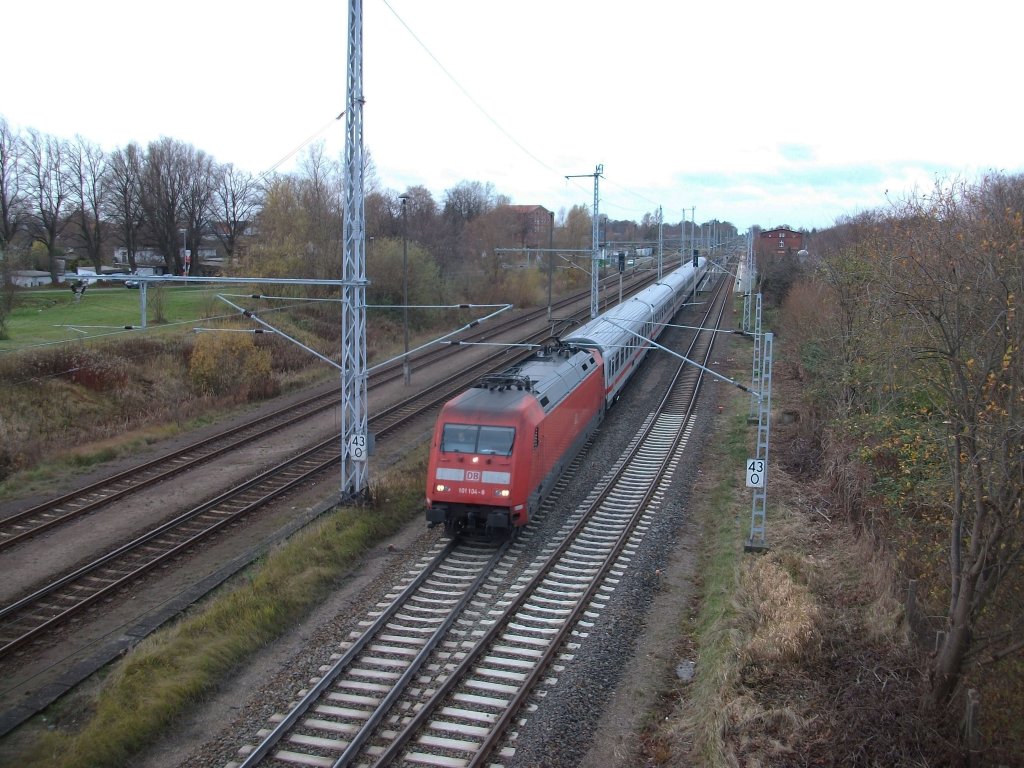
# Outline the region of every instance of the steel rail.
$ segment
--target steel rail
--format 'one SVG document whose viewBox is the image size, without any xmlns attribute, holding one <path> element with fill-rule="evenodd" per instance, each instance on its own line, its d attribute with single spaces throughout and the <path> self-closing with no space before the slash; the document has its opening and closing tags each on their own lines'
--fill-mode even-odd
<svg viewBox="0 0 1024 768">
<path fill-rule="evenodd" d="M 374 768 L 381 768 L 394 762 L 405 747 L 505 630 L 507 625 L 532 596 L 532 591 L 556 566 L 587 526 L 591 515 L 611 493 L 624 476 L 656 426 L 656 420 L 652 419 L 631 446 L 630 455 L 619 462 L 612 475 L 560 545 L 548 558 L 532 584 L 523 590 L 485 634 L 452 671 L 431 697 L 421 706 L 373 763 Z M 600 588 L 608 571 L 613 567 L 658 488 L 658 482 L 653 482 L 645 490 L 642 498 L 636 506 L 630 522 L 620 533 L 600 572 L 592 581 L 548 646 L 544 655 L 533 668 L 506 709 L 499 715 L 479 749 L 466 765 L 479 767 L 488 758 L 500 741 L 505 731 L 559 652 L 568 634 L 572 631 Z M 698 389 L 695 385 L 671 448 L 666 450 L 656 474 L 659 478 L 673 458 L 684 433 L 684 427 L 695 404 Z M 685 364 L 680 364 L 657 410 L 661 411 L 672 399 L 683 375 Z M 331 768 L 338 768 L 350 764 L 339 759 Z M 694 375 L 699 383 L 704 374 L 698 370 Z M 709 357 L 712 346 L 709 342 L 704 358 Z M 691 345 L 691 351 L 698 343 L 699 333 Z M 719 310 L 719 322 L 724 309 L 724 302 Z"/>
</svg>

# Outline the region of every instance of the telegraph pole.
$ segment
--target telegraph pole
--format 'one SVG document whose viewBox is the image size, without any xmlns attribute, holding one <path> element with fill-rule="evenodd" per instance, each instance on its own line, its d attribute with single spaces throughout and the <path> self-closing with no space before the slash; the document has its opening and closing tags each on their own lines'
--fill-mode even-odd
<svg viewBox="0 0 1024 768">
<path fill-rule="evenodd" d="M 593 174 L 566 175 L 565 178 L 594 177 L 594 195 L 592 225 L 591 285 L 591 295 L 590 318 L 594 319 L 598 316 L 599 288 L 598 249 L 599 243 L 599 179 L 603 173 L 603 164 L 598 164 Z"/>
<path fill-rule="evenodd" d="M 341 496 L 351 500 L 363 495 L 368 486 L 368 458 L 370 443 L 368 432 L 366 355 L 366 287 L 363 122 L 362 0 L 349 0 L 346 125 L 344 183 L 342 322 L 341 423 Z"/>
</svg>

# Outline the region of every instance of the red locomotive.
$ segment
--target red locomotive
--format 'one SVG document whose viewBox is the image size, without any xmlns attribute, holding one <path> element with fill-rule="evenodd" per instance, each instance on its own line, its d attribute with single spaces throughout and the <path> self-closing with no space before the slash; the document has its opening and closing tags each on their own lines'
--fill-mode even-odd
<svg viewBox="0 0 1024 768">
<path fill-rule="evenodd" d="M 683 267 L 581 327 L 559 344 L 544 348 L 503 373 L 488 376 L 444 405 L 434 430 L 428 468 L 426 518 L 431 525 L 442 524 L 451 536 L 474 530 L 503 536 L 525 525 L 568 464 L 597 427 L 640 362 L 665 325 L 698 286 L 707 271 L 704 258 Z"/>
<path fill-rule="evenodd" d="M 456 535 L 467 530 L 506 532 L 524 525 L 567 465 L 598 426 L 604 414 L 603 364 L 597 353 L 559 344 L 539 351 L 504 373 L 484 377 L 477 385 L 445 404 L 436 424 L 428 468 L 427 519 L 431 524 L 444 523 L 447 532 Z"/>
</svg>

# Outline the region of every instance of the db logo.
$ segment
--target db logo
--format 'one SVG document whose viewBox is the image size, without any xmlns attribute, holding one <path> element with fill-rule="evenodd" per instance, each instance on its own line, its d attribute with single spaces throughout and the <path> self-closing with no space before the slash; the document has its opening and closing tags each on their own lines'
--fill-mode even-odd
<svg viewBox="0 0 1024 768">
<path fill-rule="evenodd" d="M 466 471 L 466 481 L 474 481 L 478 482 L 481 481 L 481 472 L 477 471 Z"/>
</svg>

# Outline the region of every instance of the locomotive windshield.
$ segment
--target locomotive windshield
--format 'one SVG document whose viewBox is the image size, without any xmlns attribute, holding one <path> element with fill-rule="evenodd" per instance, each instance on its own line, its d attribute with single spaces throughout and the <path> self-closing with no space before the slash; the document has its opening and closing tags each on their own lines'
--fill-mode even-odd
<svg viewBox="0 0 1024 768">
<path fill-rule="evenodd" d="M 441 451 L 450 452 L 472 453 L 507 456 L 511 454 L 515 431 L 513 427 L 486 426 L 455 424 L 445 424 L 442 432 Z"/>
</svg>

